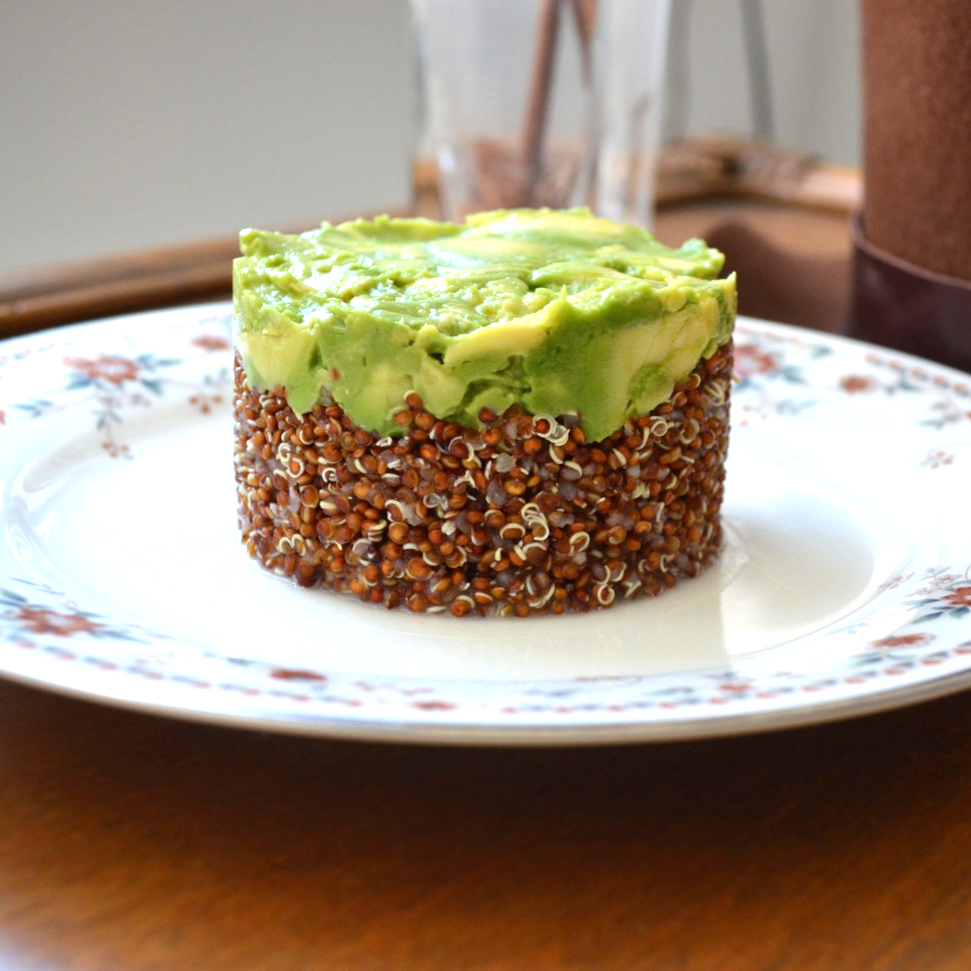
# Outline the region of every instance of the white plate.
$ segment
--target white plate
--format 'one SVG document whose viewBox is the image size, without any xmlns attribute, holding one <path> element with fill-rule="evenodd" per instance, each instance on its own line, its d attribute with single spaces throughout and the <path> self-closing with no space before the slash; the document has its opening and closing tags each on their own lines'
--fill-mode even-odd
<svg viewBox="0 0 971 971">
<path fill-rule="evenodd" d="M 246 727 L 335 736 L 435 742 L 553 744 L 697 737 L 820 721 L 943 694 L 971 682 L 971 377 L 892 352 L 780 325 L 740 319 L 725 517 L 727 540 L 717 568 L 658 597 L 583 616 L 489 620 L 394 613 L 289 585 L 254 566 L 237 539 L 231 462 L 230 307 L 220 304 L 105 320 L 0 343 L 0 657 L 0 673 L 29 683 L 130 707 Z"/>
</svg>

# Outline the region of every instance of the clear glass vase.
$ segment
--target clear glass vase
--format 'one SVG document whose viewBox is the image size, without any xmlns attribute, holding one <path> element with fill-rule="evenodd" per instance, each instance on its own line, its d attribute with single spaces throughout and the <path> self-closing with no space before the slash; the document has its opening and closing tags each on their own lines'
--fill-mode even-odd
<svg viewBox="0 0 971 971">
<path fill-rule="evenodd" d="M 415 204 L 419 214 L 457 220 L 474 211 L 525 206 L 566 207 L 586 204 L 600 216 L 648 226 L 653 218 L 655 174 L 661 127 L 671 0 L 411 0 L 417 55 L 419 134 L 414 163 Z"/>
</svg>

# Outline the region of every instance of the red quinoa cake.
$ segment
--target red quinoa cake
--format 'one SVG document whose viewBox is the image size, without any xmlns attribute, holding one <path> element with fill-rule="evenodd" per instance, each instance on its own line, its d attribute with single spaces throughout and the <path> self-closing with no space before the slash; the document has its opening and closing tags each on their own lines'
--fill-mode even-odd
<svg viewBox="0 0 971 971">
<path fill-rule="evenodd" d="M 235 470 L 242 543 L 263 568 L 307 586 L 320 586 L 390 608 L 435 613 L 521 616 L 582 611 L 659 593 L 707 567 L 719 552 L 736 301 L 734 277 L 719 278 L 723 257 L 698 239 L 667 249 L 644 229 L 612 223 L 579 210 L 504 210 L 478 214 L 461 224 L 384 217 L 331 225 L 297 236 L 245 230 L 234 266 L 235 338 Z"/>
</svg>

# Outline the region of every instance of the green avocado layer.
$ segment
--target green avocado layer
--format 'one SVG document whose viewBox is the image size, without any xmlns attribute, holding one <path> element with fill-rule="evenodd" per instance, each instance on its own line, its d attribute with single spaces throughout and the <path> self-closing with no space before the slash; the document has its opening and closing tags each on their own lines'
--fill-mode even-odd
<svg viewBox="0 0 971 971">
<path fill-rule="evenodd" d="M 240 234 L 242 256 L 234 261 L 235 342 L 251 386 L 262 391 L 282 386 L 292 409 L 304 414 L 322 400 L 336 400 L 357 424 L 380 434 L 402 433 L 393 418 L 409 391 L 418 392 L 427 410 L 441 418 L 478 428 L 481 408 L 501 413 L 516 402 L 532 414 L 578 414 L 588 439 L 598 440 L 618 429 L 628 417 L 647 413 L 670 396 L 673 385 L 730 338 L 736 310 L 735 277 L 716 279 L 724 258 L 700 240 L 690 240 L 677 250 L 664 247 L 646 230 L 601 219 L 584 210 L 502 210 L 470 216 L 464 224 L 383 217 L 331 225 L 296 236 L 249 229 Z"/>
</svg>

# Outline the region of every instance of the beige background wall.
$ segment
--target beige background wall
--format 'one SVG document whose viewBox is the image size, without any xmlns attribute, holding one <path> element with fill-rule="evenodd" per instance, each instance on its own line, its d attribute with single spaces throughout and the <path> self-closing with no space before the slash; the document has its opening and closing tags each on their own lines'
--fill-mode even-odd
<svg viewBox="0 0 971 971">
<path fill-rule="evenodd" d="M 407 164 L 413 131 L 408 0 L 97 0 L 0 0 L 0 272 L 233 232 L 247 224 L 279 227 L 401 204 L 408 196 Z M 840 161 L 858 161 L 857 23 L 852 0 L 764 0 L 778 142 Z M 752 129 L 738 4 L 729 0 L 690 0 L 688 37 L 670 129 L 748 133 Z"/>
</svg>

